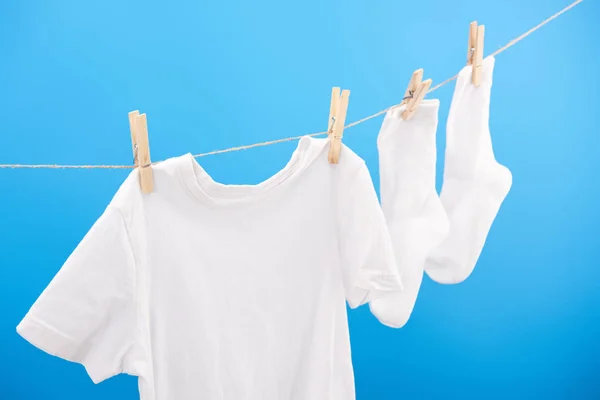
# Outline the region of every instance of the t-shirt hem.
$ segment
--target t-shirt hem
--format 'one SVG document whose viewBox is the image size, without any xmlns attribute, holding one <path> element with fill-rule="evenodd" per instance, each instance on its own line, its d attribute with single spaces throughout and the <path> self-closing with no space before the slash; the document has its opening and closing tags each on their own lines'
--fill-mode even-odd
<svg viewBox="0 0 600 400">
<path fill-rule="evenodd" d="M 28 314 L 19 324 L 16 329 L 17 333 L 32 345 L 49 354 L 65 360 L 83 365 L 86 371 L 93 383 L 98 384 L 109 377 L 97 371 L 94 367 L 77 356 L 73 350 L 77 348 L 78 344 L 72 339 L 51 327 L 45 323 Z"/>
</svg>

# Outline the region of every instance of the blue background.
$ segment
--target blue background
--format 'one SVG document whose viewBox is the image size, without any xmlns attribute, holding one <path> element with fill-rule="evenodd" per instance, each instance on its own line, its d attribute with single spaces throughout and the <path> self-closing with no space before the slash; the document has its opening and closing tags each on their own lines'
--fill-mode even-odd
<svg viewBox="0 0 600 400">
<path fill-rule="evenodd" d="M 486 25 L 486 55 L 568 4 L 569 0 L 444 1 L 440 0 L 402 1 L 314 0 L 286 2 L 272 0 L 212 2 L 190 1 L 1 1 L 0 5 L 0 163 L 128 164 L 132 160 L 127 113 L 136 108 L 148 114 L 152 159 L 159 160 L 189 152 L 195 153 L 325 130 L 332 85 L 352 89 L 348 120 L 353 121 L 399 102 L 413 70 L 422 66 L 435 83 L 455 74 L 464 65 L 469 21 L 476 19 Z M 600 4 L 586 1 L 497 58 L 491 115 L 491 127 L 497 159 L 511 169 L 515 180 L 490 234 L 474 275 L 460 285 L 444 286 L 425 279 L 413 316 L 406 327 L 396 331 L 379 324 L 365 306 L 350 313 L 352 345 L 358 400 L 433 399 L 588 399 L 600 397 L 600 268 L 598 151 L 600 143 L 597 118 L 600 60 L 598 54 Z M 42 353 L 15 334 L 16 325 L 108 203 L 128 172 L 124 170 L 4 170 L 0 172 L 0 399 L 137 399 L 137 381 L 124 375 L 94 386 L 81 367 Z M 199 159 L 216 180 L 226 183 L 257 183 L 282 168 L 296 143 L 284 144 Z M 378 174 L 376 139 L 381 117 L 347 131 L 343 141 L 366 160 L 377 186 Z M 438 136 L 438 189 L 443 168 L 444 126 L 454 85 L 450 84 L 435 93 L 442 103 Z"/>
</svg>

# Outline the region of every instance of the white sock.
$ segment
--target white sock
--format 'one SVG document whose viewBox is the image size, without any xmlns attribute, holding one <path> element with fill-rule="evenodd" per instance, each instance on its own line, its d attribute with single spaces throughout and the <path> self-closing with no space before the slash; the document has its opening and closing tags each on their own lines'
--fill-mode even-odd
<svg viewBox="0 0 600 400">
<path fill-rule="evenodd" d="M 493 57 L 488 57 L 483 61 L 481 86 L 475 87 L 471 82 L 471 66 L 467 66 L 459 73 L 447 123 L 447 139 L 443 187 L 440 196 L 450 222 L 450 232 L 446 239 L 433 251 L 427 260 L 425 268 L 428 275 L 434 280 L 440 283 L 458 283 L 463 281 L 472 273 L 486 240 L 487 235 L 500 207 L 512 184 L 512 175 L 508 169 L 495 161 L 489 128 L 489 112 L 493 70 L 495 61 Z"/>
<path fill-rule="evenodd" d="M 412 119 L 405 121 L 400 117 L 405 107 L 400 107 L 387 113 L 378 137 L 378 145 L 380 169 L 380 186 L 382 207 L 394 246 L 396 258 L 405 290 L 370 302 L 370 310 L 383 324 L 393 327 L 402 327 L 408 321 L 417 298 L 423 275 L 424 265 L 427 255 L 444 239 L 448 232 L 448 220 L 435 188 L 436 162 L 436 136 L 439 100 L 425 100 L 419 106 Z"/>
</svg>

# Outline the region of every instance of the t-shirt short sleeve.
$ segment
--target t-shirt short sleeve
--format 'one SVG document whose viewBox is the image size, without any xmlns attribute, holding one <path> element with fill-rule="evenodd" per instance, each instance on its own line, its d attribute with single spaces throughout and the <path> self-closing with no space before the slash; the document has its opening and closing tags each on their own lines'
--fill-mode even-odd
<svg viewBox="0 0 600 400">
<path fill-rule="evenodd" d="M 96 383 L 122 372 L 125 355 L 131 346 L 135 328 L 136 307 L 135 302 L 135 264 L 124 221 L 119 210 L 110 205 L 80 243 L 17 327 L 17 332 L 30 343 L 52 355 L 83 364 L 91 378 Z"/>
<path fill-rule="evenodd" d="M 340 191 L 338 201 L 338 209 L 339 241 L 346 298 L 350 307 L 355 308 L 392 292 L 402 291 L 402 285 L 400 275 L 396 265 L 393 247 L 384 216 L 381 208 L 367 167 L 361 159 L 360 166 L 351 174 L 341 180 L 347 181 Z"/>
</svg>

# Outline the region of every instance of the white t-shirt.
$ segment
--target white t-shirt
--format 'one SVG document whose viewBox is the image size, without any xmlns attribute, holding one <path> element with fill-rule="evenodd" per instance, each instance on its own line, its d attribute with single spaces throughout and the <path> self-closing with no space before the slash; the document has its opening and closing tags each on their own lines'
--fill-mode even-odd
<svg viewBox="0 0 600 400">
<path fill-rule="evenodd" d="M 279 172 L 259 185 L 226 185 L 214 182 L 190 154 L 164 161 L 153 167 L 154 193 L 141 195 L 137 170 L 128 177 L 106 209 L 16 329 L 24 338 L 48 353 L 83 364 L 95 383 L 120 373 L 138 376 L 142 400 L 349 400 L 355 397 L 345 299 L 354 308 L 384 294 L 402 289 L 385 221 L 365 162 L 345 146 L 338 166 L 327 163 L 327 139 L 302 138 L 289 163 Z"/>
</svg>

